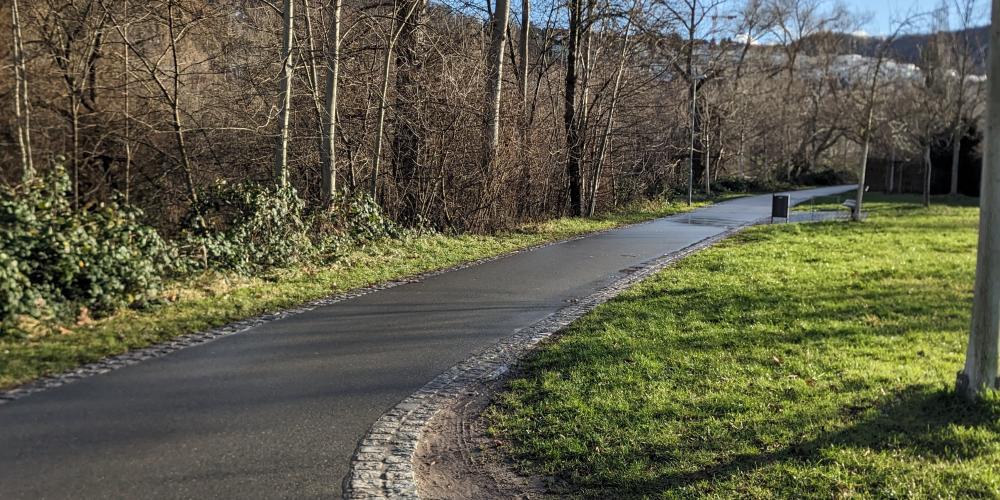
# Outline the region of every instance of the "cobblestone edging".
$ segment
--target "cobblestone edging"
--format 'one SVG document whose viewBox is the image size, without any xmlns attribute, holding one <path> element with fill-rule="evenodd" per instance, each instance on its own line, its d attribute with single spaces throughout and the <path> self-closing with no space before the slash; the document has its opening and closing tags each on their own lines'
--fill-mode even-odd
<svg viewBox="0 0 1000 500">
<path fill-rule="evenodd" d="M 686 256 L 713 245 L 750 226 L 763 222 L 767 218 L 733 228 L 672 253 L 623 271 L 626 275 L 604 288 L 561 309 L 548 317 L 505 338 L 444 372 L 380 417 L 370 429 L 353 456 L 349 472 L 344 484 L 344 499 L 384 498 L 418 499 L 413 462 L 414 453 L 423 431 L 437 412 L 457 400 L 475 384 L 500 378 L 508 371 L 511 365 L 532 350 L 541 342 L 604 302 L 608 301 L 632 286 Z"/>
<path fill-rule="evenodd" d="M 251 329 L 260 325 L 386 289 L 410 283 L 418 282 L 434 276 L 478 265 L 532 250 L 572 241 L 607 232 L 649 222 L 644 221 L 583 234 L 560 240 L 546 242 L 445 268 L 429 271 L 390 281 L 351 290 L 308 302 L 299 306 L 256 316 L 234 322 L 215 328 L 182 336 L 143 348 L 104 358 L 61 373 L 42 377 L 7 390 L 0 390 L 0 405 L 37 393 L 65 385 L 81 379 L 106 373 L 151 359 L 164 356 L 179 350 L 203 344 Z"/>
</svg>

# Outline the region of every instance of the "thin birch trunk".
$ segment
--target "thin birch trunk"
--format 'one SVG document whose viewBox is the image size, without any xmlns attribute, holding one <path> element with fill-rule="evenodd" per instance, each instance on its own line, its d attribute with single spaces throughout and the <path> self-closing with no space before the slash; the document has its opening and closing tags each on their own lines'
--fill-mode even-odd
<svg viewBox="0 0 1000 500">
<path fill-rule="evenodd" d="M 329 32 L 328 70 L 326 84 L 325 112 L 323 117 L 326 121 L 323 137 L 323 143 L 321 152 L 322 166 L 322 187 L 321 196 L 323 204 L 329 204 L 333 199 L 336 189 L 336 154 L 335 141 L 337 114 L 338 83 L 340 60 L 340 26 L 341 0 L 333 0 L 331 4 L 331 24 Z"/>
<path fill-rule="evenodd" d="M 34 170 L 32 160 L 30 132 L 30 112 L 25 60 L 23 49 L 23 42 L 21 34 L 18 0 L 12 0 L 12 15 L 13 63 L 15 78 L 15 113 L 18 143 L 21 157 L 22 169 L 22 179 L 27 182 L 34 177 Z"/>
<path fill-rule="evenodd" d="M 487 64 L 487 86 L 486 105 L 483 137 L 484 137 L 482 162 L 481 167 L 486 176 L 484 184 L 488 183 L 492 177 L 491 173 L 497 161 L 499 145 L 499 128 L 503 71 L 503 48 L 506 41 L 506 37 L 510 6 L 510 0 L 497 0 L 492 26 L 491 39 Z"/>
<path fill-rule="evenodd" d="M 292 80 L 294 71 L 292 50 L 293 46 L 294 12 L 294 0 L 284 0 L 282 50 L 282 77 L 280 82 L 279 99 L 279 133 L 274 166 L 274 176 L 276 184 L 280 187 L 285 187 L 288 183 L 287 163 L 288 153 Z"/>
</svg>

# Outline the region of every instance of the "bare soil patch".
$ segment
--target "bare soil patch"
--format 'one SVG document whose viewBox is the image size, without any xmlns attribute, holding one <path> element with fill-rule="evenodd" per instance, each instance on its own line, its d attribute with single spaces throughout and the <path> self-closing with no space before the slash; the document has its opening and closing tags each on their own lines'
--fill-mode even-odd
<svg viewBox="0 0 1000 500">
<path fill-rule="evenodd" d="M 554 498 L 546 489 L 551 480 L 545 477 L 526 477 L 517 472 L 510 461 L 498 450 L 496 442 L 487 435 L 485 418 L 481 415 L 491 402 L 493 394 L 502 387 L 502 382 L 491 382 L 487 384 L 479 384 L 464 393 L 460 399 L 448 407 L 441 410 L 430 422 L 419 441 L 414 458 L 414 465 L 418 491 L 421 498 L 428 499 L 535 499 Z"/>
</svg>

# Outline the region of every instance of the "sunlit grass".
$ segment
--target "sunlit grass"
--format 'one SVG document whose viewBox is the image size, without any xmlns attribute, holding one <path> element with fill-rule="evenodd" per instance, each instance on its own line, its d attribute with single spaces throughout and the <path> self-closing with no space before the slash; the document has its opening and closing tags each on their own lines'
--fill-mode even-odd
<svg viewBox="0 0 1000 500">
<path fill-rule="evenodd" d="M 924 209 L 917 198 L 871 196 L 867 207 L 872 216 L 867 222 L 767 226 L 753 229 L 688 259 L 592 312 L 531 359 L 487 415 L 501 447 L 527 471 L 554 476 L 560 493 L 592 497 L 934 497 L 1000 497 L 1000 397 L 970 406 L 952 395 L 955 377 L 962 364 L 970 314 L 978 213 L 971 199 L 934 200 L 952 203 Z"/>
</svg>

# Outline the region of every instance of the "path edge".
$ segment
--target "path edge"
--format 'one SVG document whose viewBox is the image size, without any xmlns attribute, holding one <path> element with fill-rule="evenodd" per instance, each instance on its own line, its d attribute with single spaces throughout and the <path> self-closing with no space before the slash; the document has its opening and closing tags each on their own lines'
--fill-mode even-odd
<svg viewBox="0 0 1000 500">
<path fill-rule="evenodd" d="M 57 388 L 83 379 L 107 373 L 152 359 L 162 357 L 180 350 L 208 343 L 226 337 L 247 331 L 262 325 L 319 308 L 410 283 L 415 283 L 439 275 L 472 267 L 550 246 L 571 242 L 612 231 L 650 223 L 661 218 L 654 218 L 579 234 L 566 238 L 544 242 L 482 258 L 463 262 L 447 267 L 427 271 L 336 293 L 287 308 L 261 314 L 227 323 L 214 328 L 181 335 L 144 347 L 109 356 L 60 372 L 43 376 L 6 389 L 0 389 L 0 406 L 34 394 Z"/>
<path fill-rule="evenodd" d="M 712 246 L 750 227 L 767 222 L 769 216 L 729 229 L 683 248 L 625 270 L 625 275 L 610 284 L 531 325 L 520 329 L 445 371 L 382 415 L 369 430 L 356 449 L 343 484 L 343 497 L 350 500 L 380 498 L 418 499 L 414 459 L 417 447 L 432 419 L 443 409 L 460 400 L 463 395 L 480 384 L 501 379 L 510 371 L 511 366 L 531 352 L 541 343 L 590 311 L 667 267 L 692 254 Z"/>
</svg>

